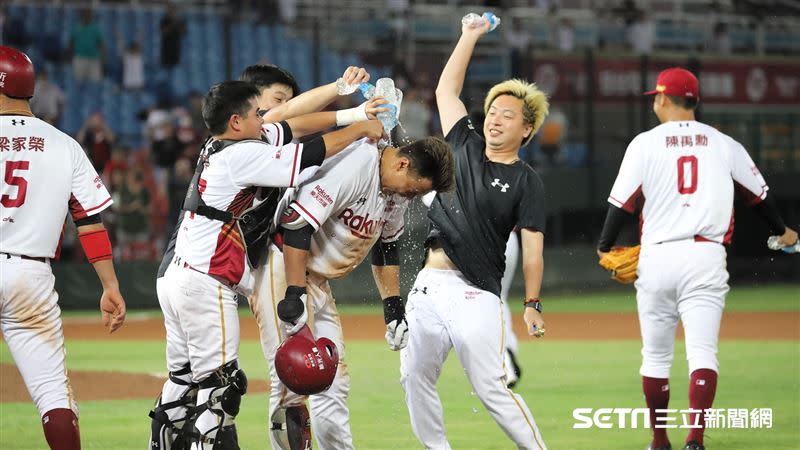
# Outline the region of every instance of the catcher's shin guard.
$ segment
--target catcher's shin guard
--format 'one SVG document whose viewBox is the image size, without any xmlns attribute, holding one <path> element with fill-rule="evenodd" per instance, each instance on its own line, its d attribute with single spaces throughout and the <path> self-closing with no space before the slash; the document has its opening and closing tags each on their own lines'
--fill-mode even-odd
<svg viewBox="0 0 800 450">
<path fill-rule="evenodd" d="M 188 445 L 185 434 L 185 426 L 188 418 L 191 414 L 196 402 L 198 385 L 191 382 L 191 371 L 188 364 L 176 372 L 171 372 L 154 407 L 148 415 L 152 418 L 149 450 L 185 450 Z"/>
<path fill-rule="evenodd" d="M 247 379 L 243 371 L 238 368 L 238 361 L 234 360 L 218 369 L 204 380 L 200 382 L 197 400 L 197 406 L 193 415 L 190 450 L 239 450 L 237 435 L 234 420 L 240 409 L 241 398 L 247 391 Z"/>
<path fill-rule="evenodd" d="M 308 450 L 312 449 L 312 444 L 309 411 L 305 405 L 286 407 L 287 408 L 280 407 L 272 414 L 270 431 L 275 441 L 280 446 L 280 450 Z"/>
</svg>

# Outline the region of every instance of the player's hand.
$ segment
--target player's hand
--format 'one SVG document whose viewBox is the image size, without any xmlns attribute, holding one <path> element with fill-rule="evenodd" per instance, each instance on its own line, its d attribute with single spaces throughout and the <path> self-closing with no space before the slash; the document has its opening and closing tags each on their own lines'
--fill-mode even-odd
<svg viewBox="0 0 800 450">
<path fill-rule="evenodd" d="M 278 303 L 277 310 L 278 317 L 286 324 L 286 331 L 288 335 L 292 335 L 298 332 L 307 322 L 307 310 L 305 306 L 306 296 L 306 288 L 297 286 L 288 286 L 285 294 L 285 298 Z"/>
<path fill-rule="evenodd" d="M 390 350 L 395 351 L 401 350 L 407 346 L 409 335 L 409 331 L 408 324 L 405 318 L 392 321 L 386 325 L 386 329 L 385 338 L 389 346 Z"/>
<path fill-rule="evenodd" d="M 101 309 L 103 325 L 108 328 L 110 333 L 113 333 L 123 325 L 125 319 L 126 309 L 126 304 L 118 288 L 109 288 L 104 290 L 100 300 L 100 309 Z"/>
<path fill-rule="evenodd" d="M 462 36 L 472 37 L 477 40 L 483 35 L 487 34 L 491 26 L 490 22 L 488 20 L 484 20 L 484 24 L 479 27 L 472 27 L 468 25 L 462 25 Z"/>
<path fill-rule="evenodd" d="M 396 351 L 406 347 L 409 338 L 408 325 L 405 315 L 405 306 L 401 296 L 390 296 L 383 299 L 384 316 L 387 332 L 386 330 L 385 338 L 391 350 Z"/>
<path fill-rule="evenodd" d="M 383 112 L 389 111 L 389 108 L 383 107 L 383 105 L 387 105 L 388 103 L 384 98 L 380 96 L 376 96 L 367 101 L 364 105 L 366 114 L 369 120 L 373 120 L 377 119 L 377 114 Z"/>
<path fill-rule="evenodd" d="M 377 120 L 369 120 L 364 122 L 360 122 L 359 125 L 364 126 L 363 137 L 367 138 L 370 143 L 375 143 L 384 137 L 385 131 L 381 122 Z"/>
<path fill-rule="evenodd" d="M 369 81 L 370 77 L 369 73 L 363 68 L 358 67 L 354 66 L 349 66 L 344 72 L 342 76 L 343 79 L 347 85 L 360 84 Z"/>
<path fill-rule="evenodd" d="M 787 226 L 784 234 L 779 237 L 778 242 L 782 247 L 787 247 L 795 245 L 798 241 L 798 233 Z"/>
<path fill-rule="evenodd" d="M 532 307 L 525 307 L 525 311 L 523 317 L 526 324 L 526 328 L 529 335 L 539 338 L 545 336 L 545 323 L 542 314 Z"/>
</svg>

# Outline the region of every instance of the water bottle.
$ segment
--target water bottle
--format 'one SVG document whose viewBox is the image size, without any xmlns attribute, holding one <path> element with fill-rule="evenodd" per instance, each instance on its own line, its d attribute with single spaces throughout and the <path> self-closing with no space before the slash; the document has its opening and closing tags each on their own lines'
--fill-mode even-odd
<svg viewBox="0 0 800 450">
<path fill-rule="evenodd" d="M 470 13 L 466 15 L 462 18 L 462 25 L 465 25 L 471 28 L 475 28 L 483 26 L 486 20 L 488 20 L 490 24 L 489 33 L 495 29 L 499 26 L 501 22 L 500 18 L 491 12 L 486 11 L 482 16 L 475 13 Z"/>
<path fill-rule="evenodd" d="M 346 95 L 350 95 L 358 89 L 360 85 L 358 84 L 347 84 L 344 79 L 340 77 L 337 79 L 336 84 L 337 94 L 341 96 Z"/>
<path fill-rule="evenodd" d="M 769 236 L 767 243 L 768 247 L 772 250 L 781 250 L 786 253 L 800 253 L 800 240 L 794 244 L 790 246 L 782 247 L 778 241 L 780 236 Z"/>
<path fill-rule="evenodd" d="M 377 114 L 377 118 L 382 122 L 385 131 L 388 133 L 396 126 L 399 120 L 399 115 L 402 99 L 402 92 L 395 88 L 392 78 L 382 78 L 377 80 L 376 84 L 373 89 L 365 88 L 366 92 L 362 90 L 366 95 L 370 93 L 372 94 L 369 98 L 373 96 L 379 96 L 384 98 L 388 104 L 383 105 L 390 110 L 383 112 Z"/>
</svg>

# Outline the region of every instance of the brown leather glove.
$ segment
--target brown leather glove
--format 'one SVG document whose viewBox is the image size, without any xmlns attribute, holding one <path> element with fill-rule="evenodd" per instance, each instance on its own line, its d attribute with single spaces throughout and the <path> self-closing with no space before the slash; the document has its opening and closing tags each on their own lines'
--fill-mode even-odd
<svg viewBox="0 0 800 450">
<path fill-rule="evenodd" d="M 629 284 L 634 282 L 637 278 L 636 272 L 639 258 L 640 246 L 637 245 L 632 247 L 617 247 L 613 248 L 600 259 L 599 264 L 605 269 L 610 271 L 613 279 L 623 284 Z"/>
</svg>

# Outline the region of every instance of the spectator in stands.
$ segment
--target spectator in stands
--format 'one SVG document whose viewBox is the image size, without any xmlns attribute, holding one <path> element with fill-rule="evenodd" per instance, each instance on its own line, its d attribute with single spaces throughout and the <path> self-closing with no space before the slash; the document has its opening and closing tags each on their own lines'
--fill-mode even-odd
<svg viewBox="0 0 800 450">
<path fill-rule="evenodd" d="M 639 11 L 637 17 L 628 27 L 628 41 L 631 49 L 638 55 L 650 55 L 653 51 L 655 40 L 655 22 L 643 11 Z"/>
<path fill-rule="evenodd" d="M 144 56 L 141 49 L 141 46 L 138 40 L 131 40 L 122 52 L 122 85 L 124 89 L 133 90 L 138 90 L 144 88 L 145 84 Z"/>
<path fill-rule="evenodd" d="M 186 31 L 184 20 L 179 16 L 177 8 L 175 4 L 169 3 L 164 16 L 160 22 L 160 34 L 161 66 L 167 69 L 171 70 L 180 63 L 182 42 Z"/>
<path fill-rule="evenodd" d="M 298 14 L 298 0 L 278 0 L 278 4 L 281 21 L 284 25 L 292 25 L 296 21 Z"/>
<path fill-rule="evenodd" d="M 178 156 L 182 153 L 183 147 L 176 134 L 175 119 L 167 104 L 162 104 L 150 112 L 147 121 L 147 135 L 149 139 L 152 161 L 154 165 L 154 175 L 156 186 L 160 194 L 166 195 L 172 174 L 173 166 Z"/>
<path fill-rule="evenodd" d="M 202 117 L 202 113 L 203 95 L 194 90 L 189 95 L 188 103 L 189 107 L 189 114 L 191 119 L 192 127 L 198 137 L 203 137 L 208 135 L 207 130 Z"/>
<path fill-rule="evenodd" d="M 45 69 L 37 70 L 37 78 L 35 86 L 34 96 L 30 102 L 31 110 L 35 116 L 57 127 L 57 125 L 63 111 L 65 99 L 63 91 L 53 83 L 49 81 L 48 73 Z"/>
<path fill-rule="evenodd" d="M 2 24 L 2 30 L 0 34 L 3 44 L 9 46 L 19 49 L 24 50 L 31 44 L 31 38 L 28 32 L 24 18 L 20 17 L 17 15 L 10 15 L 4 10 Z"/>
<path fill-rule="evenodd" d="M 117 244 L 122 250 L 122 258 L 128 260 L 146 259 L 149 255 L 151 246 L 149 245 L 150 239 L 149 219 L 151 202 L 150 194 L 144 186 L 142 173 L 138 168 L 127 172 L 125 182 L 119 192 L 119 203 L 115 202 L 117 217 Z"/>
<path fill-rule="evenodd" d="M 564 158 L 562 151 L 567 129 L 567 116 L 560 109 L 553 107 L 538 133 L 539 144 L 543 159 L 541 166 L 548 167 L 555 167 L 560 166 Z"/>
<path fill-rule="evenodd" d="M 718 55 L 730 55 L 732 51 L 732 44 L 727 24 L 723 22 L 718 22 L 714 25 L 712 33 L 706 44 L 706 51 Z"/>
<path fill-rule="evenodd" d="M 90 80 L 95 81 L 101 80 L 103 76 L 102 65 L 102 60 L 104 48 L 104 39 L 101 31 L 98 25 L 93 22 L 92 10 L 89 8 L 81 9 L 80 16 L 80 23 L 73 28 L 70 35 L 69 46 L 69 52 L 72 56 L 72 63 L 74 78 L 78 81 Z"/>
<path fill-rule="evenodd" d="M 114 143 L 115 135 L 108 125 L 100 112 L 93 112 L 87 119 L 78 132 L 76 139 L 83 147 L 98 174 L 102 174 L 104 168 L 111 156 L 111 149 Z"/>
<path fill-rule="evenodd" d="M 556 47 L 562 52 L 568 53 L 573 51 L 575 48 L 575 28 L 572 22 L 566 18 L 562 18 L 559 22 L 559 24 L 556 30 L 556 35 L 555 39 Z"/>
<path fill-rule="evenodd" d="M 508 28 L 500 28 L 505 30 L 504 35 L 506 43 L 511 48 L 511 70 L 513 76 L 518 76 L 521 72 L 520 61 L 529 51 L 532 39 L 530 33 L 519 17 L 512 17 Z"/>
<path fill-rule="evenodd" d="M 410 142 L 430 135 L 429 132 L 429 127 L 432 115 L 430 106 L 424 98 L 419 88 L 411 88 L 406 91 L 402 104 L 400 114 L 400 120 L 402 127 L 398 132 L 401 142 Z"/>
</svg>

